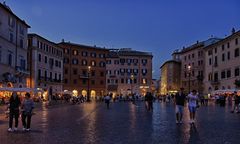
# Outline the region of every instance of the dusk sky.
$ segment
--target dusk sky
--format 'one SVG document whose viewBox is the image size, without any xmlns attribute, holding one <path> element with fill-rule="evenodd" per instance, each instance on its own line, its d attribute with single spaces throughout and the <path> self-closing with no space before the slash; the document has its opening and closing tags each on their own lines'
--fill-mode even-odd
<svg viewBox="0 0 240 144">
<path fill-rule="evenodd" d="M 160 71 L 159 69 L 163 62 L 171 58 L 171 53 L 175 50 L 192 44 L 199 40 L 199 41 L 208 39 L 212 35 L 218 37 L 225 37 L 225 35 L 229 35 L 232 28 L 235 27 L 236 31 L 240 29 L 240 0 L 64 0 L 6 0 L 6 4 L 11 8 L 13 12 L 28 23 L 31 27 L 29 32 L 38 34 L 48 39 L 57 43 L 64 39 L 76 43 L 88 45 L 96 45 L 101 47 L 114 48 L 132 48 L 136 50 L 147 51 L 153 53 L 153 78 L 159 79 Z"/>
</svg>

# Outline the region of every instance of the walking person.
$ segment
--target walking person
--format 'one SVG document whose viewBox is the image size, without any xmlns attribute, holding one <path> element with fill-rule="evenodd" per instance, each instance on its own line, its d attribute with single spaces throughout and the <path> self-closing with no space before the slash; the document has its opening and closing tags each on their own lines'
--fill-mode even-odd
<svg viewBox="0 0 240 144">
<path fill-rule="evenodd" d="M 231 112 L 234 113 L 234 112 L 239 113 L 240 113 L 239 109 L 240 97 L 239 95 L 238 97 L 236 90 L 234 93 L 234 97 L 233 95 L 234 99 L 234 103 L 233 108 Z"/>
<path fill-rule="evenodd" d="M 20 98 L 18 96 L 16 92 L 13 92 L 10 98 L 9 103 L 9 126 L 8 131 L 10 132 L 17 131 L 18 125 L 19 112 L 19 108 L 21 104 Z M 13 119 L 15 119 L 15 128 L 13 129 L 12 127 L 13 123 Z"/>
<path fill-rule="evenodd" d="M 186 96 L 184 93 L 184 89 L 182 88 L 181 87 L 180 92 L 176 93 L 175 98 L 176 116 L 176 122 L 177 124 L 181 123 L 180 124 L 184 122 L 182 122 L 183 112 L 185 102 Z"/>
<path fill-rule="evenodd" d="M 22 117 L 23 131 L 30 131 L 31 119 L 32 115 L 32 111 L 34 108 L 34 103 L 32 99 L 30 99 L 30 95 L 31 94 L 27 93 L 25 94 L 25 98 L 22 104 Z"/>
<path fill-rule="evenodd" d="M 147 109 L 148 111 L 152 111 L 153 109 L 153 95 L 149 92 L 147 92 L 146 97 L 145 95 L 147 102 L 147 106 L 148 104 Z"/>
<path fill-rule="evenodd" d="M 199 98 L 198 99 L 197 91 L 195 90 L 193 90 L 192 93 L 191 93 L 187 96 L 188 100 L 188 106 L 190 114 L 190 123 L 193 124 L 195 123 L 195 115 L 197 106 L 197 102 Z"/>
<path fill-rule="evenodd" d="M 108 94 L 105 98 L 105 102 L 107 106 L 107 109 L 111 108 L 110 107 L 110 102 L 111 98 Z"/>
</svg>

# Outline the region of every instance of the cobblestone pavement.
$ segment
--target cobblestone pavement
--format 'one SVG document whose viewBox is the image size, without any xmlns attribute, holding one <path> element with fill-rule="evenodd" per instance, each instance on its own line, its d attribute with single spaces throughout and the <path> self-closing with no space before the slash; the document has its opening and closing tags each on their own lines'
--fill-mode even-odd
<svg viewBox="0 0 240 144">
<path fill-rule="evenodd" d="M 94 143 L 99 144 L 130 144 L 134 143 L 139 144 L 185 144 L 189 143 L 198 144 L 237 144 L 240 140 L 240 114 L 234 114 L 230 113 L 230 107 L 221 107 L 213 105 L 200 107 L 197 112 L 195 127 L 188 123 L 188 114 L 187 107 L 185 107 L 185 114 L 184 123 L 181 125 L 176 125 L 174 107 L 172 104 L 158 103 L 159 102 L 154 103 L 154 108 L 153 112 L 146 112 L 143 102 L 138 102 L 136 106 L 127 102 L 112 103 L 110 110 L 107 110 L 105 104 L 92 102 L 78 105 L 66 105 L 54 107 L 47 109 L 44 107 L 40 110 L 36 112 L 37 114 L 33 116 L 32 131 L 30 132 L 24 132 L 20 131 L 12 133 L 7 132 L 8 125 L 8 121 L 2 117 L 0 117 L 0 143 L 3 144 L 81 144 L 90 144 Z M 19 128 L 22 128 L 21 123 Z"/>
</svg>

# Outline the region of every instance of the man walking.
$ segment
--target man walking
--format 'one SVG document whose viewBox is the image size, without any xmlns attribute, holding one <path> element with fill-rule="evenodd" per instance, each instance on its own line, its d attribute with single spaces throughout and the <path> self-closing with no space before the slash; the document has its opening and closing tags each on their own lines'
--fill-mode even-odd
<svg viewBox="0 0 240 144">
<path fill-rule="evenodd" d="M 176 110 L 175 108 L 176 112 L 176 123 L 179 124 L 180 122 L 180 124 L 182 123 L 183 111 L 185 102 L 186 96 L 184 93 L 184 89 L 182 88 L 181 87 L 180 92 L 176 93 L 175 98 L 175 103 L 176 107 L 175 105 Z"/>
<path fill-rule="evenodd" d="M 19 108 L 21 104 L 20 99 L 15 91 L 14 93 L 13 91 L 11 98 L 10 96 L 9 105 L 10 112 L 9 115 L 9 127 L 8 131 L 10 132 L 17 131 L 18 125 L 19 112 Z M 12 127 L 13 123 L 13 119 L 15 118 L 15 126 L 14 130 Z"/>
</svg>

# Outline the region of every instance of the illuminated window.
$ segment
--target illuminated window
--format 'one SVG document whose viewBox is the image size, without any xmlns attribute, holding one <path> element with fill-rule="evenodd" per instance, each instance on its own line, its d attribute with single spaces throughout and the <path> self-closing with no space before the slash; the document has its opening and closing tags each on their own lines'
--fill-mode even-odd
<svg viewBox="0 0 240 144">
<path fill-rule="evenodd" d="M 142 78 L 142 84 L 146 84 L 147 82 L 148 81 L 144 78 L 143 80 Z"/>
</svg>

